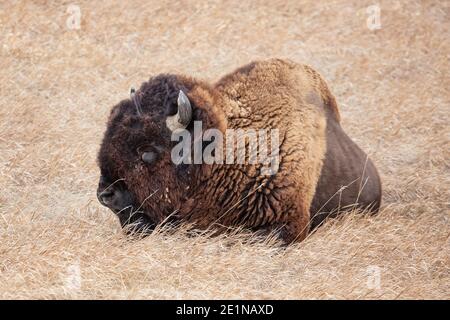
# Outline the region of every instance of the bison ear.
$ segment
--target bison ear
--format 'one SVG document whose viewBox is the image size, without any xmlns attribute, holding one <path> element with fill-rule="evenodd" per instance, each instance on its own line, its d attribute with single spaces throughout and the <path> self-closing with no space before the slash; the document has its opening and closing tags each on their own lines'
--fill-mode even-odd
<svg viewBox="0 0 450 320">
<path fill-rule="evenodd" d="M 172 116 L 168 116 L 166 119 L 166 126 L 172 131 L 179 129 L 184 129 L 188 126 L 192 119 L 192 108 L 189 99 L 185 93 L 180 89 L 177 101 L 178 109 L 176 114 Z"/>
</svg>

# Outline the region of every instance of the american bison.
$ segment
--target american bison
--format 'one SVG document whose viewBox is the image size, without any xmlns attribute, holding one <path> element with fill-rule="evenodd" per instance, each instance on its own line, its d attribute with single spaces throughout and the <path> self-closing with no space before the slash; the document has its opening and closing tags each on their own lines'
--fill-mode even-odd
<svg viewBox="0 0 450 320">
<path fill-rule="evenodd" d="M 238 69 L 212 84 L 182 75 L 162 74 L 151 78 L 127 99 L 122 101 L 112 109 L 98 156 L 98 163 L 101 173 L 97 194 L 100 202 L 117 214 L 123 228 L 133 222 L 134 228 L 150 230 L 162 222 L 189 222 L 201 230 L 212 226 L 219 231 L 236 226 L 258 231 L 275 231 L 287 243 L 304 239 L 308 232 L 326 218 L 348 209 L 357 207 L 377 212 L 381 201 L 381 182 L 375 166 L 365 153 L 346 135 L 341 126 L 337 104 L 322 76 L 310 67 L 287 60 L 272 59 L 254 62 Z M 173 132 L 183 129 L 193 133 L 194 123 L 200 121 L 204 130 L 213 128 L 222 132 L 231 129 L 277 130 L 279 135 L 278 168 L 271 174 L 263 174 L 263 163 L 250 163 L 247 156 L 244 163 L 196 163 L 188 162 L 174 163 L 171 152 L 177 142 L 172 139 Z M 207 148 L 209 144 L 203 141 L 200 147 Z"/>
</svg>

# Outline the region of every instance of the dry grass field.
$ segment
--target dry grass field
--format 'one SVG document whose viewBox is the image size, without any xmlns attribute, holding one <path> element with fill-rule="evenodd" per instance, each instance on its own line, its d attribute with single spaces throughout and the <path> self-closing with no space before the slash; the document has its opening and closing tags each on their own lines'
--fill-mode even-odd
<svg viewBox="0 0 450 320">
<path fill-rule="evenodd" d="M 172 1 L 17 1 L 5 0 L 0 3 L 0 202 L 0 298 L 41 299 L 67 298 L 122 299 L 210 298 L 339 299 L 450 299 L 450 131 L 450 4 L 446 1 L 380 1 L 381 28 L 373 31 L 367 27 L 368 8 L 373 1 Z M 161 230 L 144 239 L 138 240 L 124 237 L 113 214 L 98 203 L 95 195 L 99 174 L 96 164 L 96 155 L 110 108 L 128 95 L 130 86 L 139 84 L 155 74 L 166 72 L 184 73 L 212 81 L 244 63 L 270 57 L 283 57 L 311 65 L 325 76 L 338 101 L 346 131 L 372 157 L 380 172 L 384 187 L 382 211 L 374 217 L 351 214 L 342 219 L 330 221 L 301 243 L 281 249 L 273 240 L 252 241 L 251 235 L 240 233 L 215 237 L 190 237 L 182 230 L 171 232 Z M 70 28 L 68 6 L 77 4 L 81 11 L 80 29 Z"/>
</svg>

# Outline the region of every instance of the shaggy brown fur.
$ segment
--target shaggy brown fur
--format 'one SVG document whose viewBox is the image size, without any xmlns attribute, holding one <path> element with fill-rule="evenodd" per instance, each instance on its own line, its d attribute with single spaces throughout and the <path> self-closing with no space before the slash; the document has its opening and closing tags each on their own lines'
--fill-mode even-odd
<svg viewBox="0 0 450 320">
<path fill-rule="evenodd" d="M 145 225 L 161 223 L 170 216 L 171 220 L 193 222 L 197 228 L 242 226 L 256 230 L 277 230 L 287 243 L 305 238 L 311 225 L 316 226 L 327 216 L 355 204 L 377 210 L 382 199 L 379 177 L 371 161 L 344 133 L 339 123 L 340 118 L 336 102 L 321 76 L 309 67 L 284 60 L 272 59 L 252 63 L 233 72 L 212 85 L 184 76 L 160 75 L 143 84 L 139 91 L 143 113 L 139 118 L 131 100 L 124 100 L 112 110 L 98 159 L 102 177 L 99 187 L 99 195 L 107 188 L 114 191 L 111 197 L 128 206 L 109 206 L 119 215 L 122 225 L 126 225 L 132 214 L 134 222 L 140 217 Z M 280 134 L 279 171 L 273 176 L 261 175 L 261 165 L 252 164 L 174 165 L 169 154 L 175 143 L 170 141 L 171 132 L 165 125 L 166 116 L 177 113 L 176 97 L 180 89 L 187 93 L 193 107 L 193 120 L 203 121 L 203 129 L 216 128 L 225 133 L 225 129 L 278 129 Z M 140 150 L 148 147 L 158 153 L 158 159 L 150 166 L 141 161 Z"/>
</svg>

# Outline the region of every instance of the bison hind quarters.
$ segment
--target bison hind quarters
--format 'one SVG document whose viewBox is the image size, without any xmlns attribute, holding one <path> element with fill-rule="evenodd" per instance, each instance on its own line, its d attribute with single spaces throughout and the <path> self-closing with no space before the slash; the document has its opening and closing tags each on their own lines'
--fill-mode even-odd
<svg viewBox="0 0 450 320">
<path fill-rule="evenodd" d="M 315 208 L 311 207 L 310 216 L 310 231 L 313 231 L 330 219 L 333 219 L 341 217 L 346 214 L 352 213 L 361 214 L 366 214 L 373 215 L 378 213 L 380 209 L 381 203 L 381 192 L 379 195 L 375 195 L 370 201 L 366 201 L 363 199 L 357 202 L 350 204 L 339 206 L 332 207 L 326 205 L 322 208 Z"/>
</svg>

